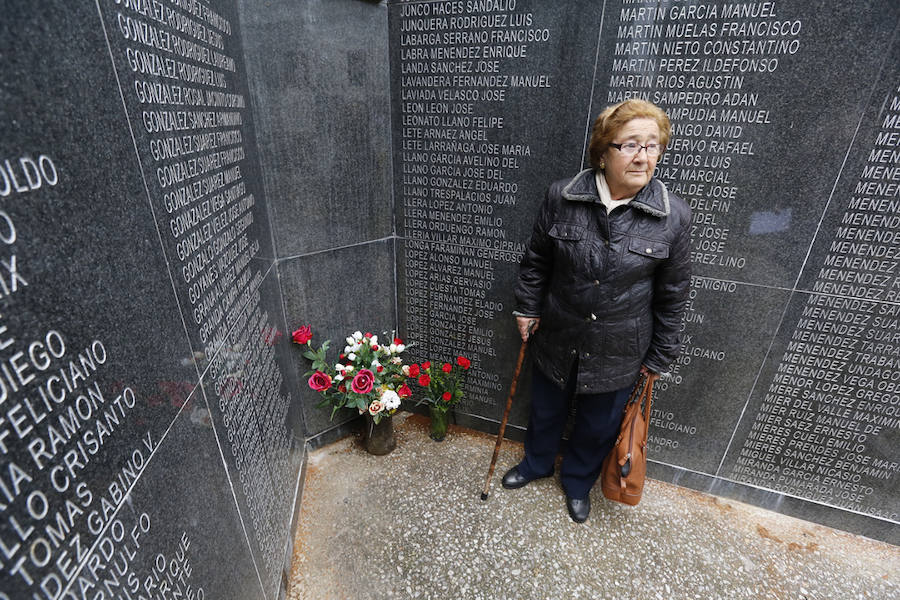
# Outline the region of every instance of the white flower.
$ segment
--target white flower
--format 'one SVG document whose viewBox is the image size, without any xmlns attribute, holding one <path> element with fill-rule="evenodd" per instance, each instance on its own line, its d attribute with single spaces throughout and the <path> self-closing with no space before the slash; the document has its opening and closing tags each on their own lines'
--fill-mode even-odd
<svg viewBox="0 0 900 600">
<path fill-rule="evenodd" d="M 377 345 L 378 341 L 378 339 L 377 335 L 373 335 L 370 339 L 370 344 L 375 345 Z"/>
<path fill-rule="evenodd" d="M 334 381 L 341 381 L 344 379 L 344 375 L 341 373 L 339 373 L 334 377 Z"/>
<path fill-rule="evenodd" d="M 401 368 L 401 372 L 406 376 L 409 377 L 409 366 L 407 365 L 403 365 Z"/>
<path fill-rule="evenodd" d="M 350 353 L 352 350 L 352 349 L 351 345 L 346 345 L 343 351 L 344 354 Z"/>
<path fill-rule="evenodd" d="M 354 339 L 358 341 L 362 339 L 363 338 L 363 334 L 359 331 L 357 331 L 352 334 L 353 339 Z"/>
<path fill-rule="evenodd" d="M 402 360 L 400 357 L 394 357 L 392 358 L 391 359 L 391 363 L 395 364 L 401 364 Z"/>
<path fill-rule="evenodd" d="M 345 375 L 351 373 L 354 369 L 353 365 L 347 365 L 344 371 Z"/>
<path fill-rule="evenodd" d="M 397 347 L 397 353 L 402 353 L 405 349 L 405 345 L 403 344 L 398 344 Z"/>
<path fill-rule="evenodd" d="M 383 402 L 386 409 L 391 410 L 398 408 L 400 406 L 401 400 L 399 396 L 395 391 L 388 389 L 383 392 L 380 399 Z"/>
<path fill-rule="evenodd" d="M 356 360 L 356 354 L 352 352 L 350 353 L 349 353 L 347 357 L 349 360 L 354 361 Z"/>
<path fill-rule="evenodd" d="M 362 346 L 362 343 L 356 343 L 350 348 L 350 352 L 356 352 L 360 350 Z"/>
<path fill-rule="evenodd" d="M 381 366 L 381 363 L 376 359 L 377 360 L 373 360 L 370 367 L 373 371 L 377 369 L 377 367 Z"/>
<path fill-rule="evenodd" d="M 389 346 L 389 351 L 391 354 L 395 354 L 397 351 L 397 345 L 393 343 Z"/>
<path fill-rule="evenodd" d="M 345 341 L 347 342 L 348 346 L 348 347 L 353 345 L 355 342 L 354 338 L 350 337 L 347 337 Z"/>
<path fill-rule="evenodd" d="M 335 365 L 335 370 L 339 371 L 343 371 L 345 368 L 345 366 L 339 363 Z"/>
</svg>

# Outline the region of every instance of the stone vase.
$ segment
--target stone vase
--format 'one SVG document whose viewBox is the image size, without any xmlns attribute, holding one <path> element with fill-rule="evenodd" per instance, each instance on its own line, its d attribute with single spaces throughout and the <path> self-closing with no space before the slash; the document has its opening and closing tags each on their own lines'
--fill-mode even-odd
<svg viewBox="0 0 900 600">
<path fill-rule="evenodd" d="M 368 453 L 375 455 L 384 455 L 388 454 L 396 448 L 396 439 L 394 434 L 392 416 L 385 416 L 376 424 L 373 417 L 367 412 L 365 414 L 364 437 L 364 445 Z"/>
<path fill-rule="evenodd" d="M 443 441 L 446 437 L 450 419 L 450 410 L 442 410 L 432 405 L 429 409 L 431 421 L 430 430 L 430 438 L 435 441 Z"/>
</svg>

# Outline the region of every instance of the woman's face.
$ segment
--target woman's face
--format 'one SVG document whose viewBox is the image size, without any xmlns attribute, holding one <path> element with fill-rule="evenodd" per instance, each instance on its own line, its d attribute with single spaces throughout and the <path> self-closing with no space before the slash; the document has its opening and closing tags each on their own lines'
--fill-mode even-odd
<svg viewBox="0 0 900 600">
<path fill-rule="evenodd" d="M 649 157 L 646 150 L 642 148 L 637 154 L 629 156 L 614 147 L 609 147 L 604 154 L 605 169 L 604 174 L 613 199 L 619 199 L 633 196 L 649 182 L 656 166 L 659 156 Z M 633 141 L 643 145 L 659 142 L 660 132 L 655 120 L 648 118 L 635 118 L 624 124 L 613 138 L 613 142 L 617 144 Z"/>
</svg>

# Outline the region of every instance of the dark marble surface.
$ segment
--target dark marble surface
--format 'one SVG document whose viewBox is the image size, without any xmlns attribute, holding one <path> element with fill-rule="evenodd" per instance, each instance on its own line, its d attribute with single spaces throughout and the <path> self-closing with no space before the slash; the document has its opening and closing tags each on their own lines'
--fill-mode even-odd
<svg viewBox="0 0 900 600">
<path fill-rule="evenodd" d="M 259 147 L 279 257 L 289 257 L 393 235 L 392 191 L 390 179 L 391 147 L 387 14 L 384 5 L 356 0 L 304 1 L 281 0 L 267 3 L 263 11 L 256 3 L 239 2 L 255 120 L 259 133 Z"/>
<path fill-rule="evenodd" d="M 580 171 L 591 90 L 590 74 L 594 65 L 601 4 L 576 1 L 563 10 L 537 1 L 516 2 L 516 9 L 467 13 L 462 4 L 390 2 L 392 81 L 394 128 L 394 174 L 398 232 L 398 279 L 401 327 L 416 344 L 409 353 L 413 360 L 446 360 L 464 354 L 474 361 L 459 413 L 501 420 L 520 345 L 511 313 L 513 306 L 511 291 L 518 274 L 518 263 L 547 183 Z M 519 401 L 514 403 L 509 423 L 523 427 L 527 424 L 530 371 L 527 364 L 519 381 Z M 510 37 L 491 38 L 497 34 L 511 35 L 522 29 L 533 33 L 534 43 L 514 43 Z M 477 27 L 481 19 L 501 19 L 502 27 Z M 452 59 L 453 51 L 466 53 L 463 60 Z M 480 80 L 451 80 L 455 76 Z"/>
<path fill-rule="evenodd" d="M 284 594 L 281 575 L 290 556 L 290 528 L 302 453 L 300 416 L 293 398 L 296 383 L 284 335 L 284 316 L 250 112 L 240 107 L 247 95 L 236 10 L 232 4 L 190 16 L 204 23 L 191 44 L 160 34 L 169 26 L 114 2 L 37 10 L 28 2 L 6 4 L 0 38 L 4 74 L 0 87 L 4 116 L 0 123 L 0 219 L 3 223 L 0 343 L 3 416 L 0 424 L 3 564 L 0 597 L 55 596 L 62 588 L 91 589 L 106 568 L 119 568 L 122 588 L 134 597 L 140 585 L 159 586 L 145 593 L 171 595 L 178 586 L 209 598 L 276 598 Z M 199 387 L 225 359 L 240 360 L 240 370 L 267 376 L 247 399 L 256 437 L 241 449 L 254 457 L 263 482 L 252 490 L 264 510 L 238 503 L 235 490 L 244 490 L 240 472 L 226 468 L 231 442 L 221 420 L 218 395 Z M 176 187 L 204 196 L 189 203 L 199 221 L 179 230 L 189 206 L 173 206 L 173 188 L 158 171 L 178 164 L 191 174 Z M 211 249 L 208 259 L 187 277 L 179 247 L 190 231 L 204 230 L 214 220 L 216 233 L 192 249 L 192 258 Z M 236 166 L 241 177 L 210 191 L 201 180 Z M 181 561 L 177 581 L 154 571 L 155 566 Z M 222 101 L 238 102 L 230 123 L 219 120 L 225 108 L 205 105 Z M 207 96 L 206 76 L 232 96 Z M 257 535 L 252 519 L 262 513 L 265 535 Z M 222 233 L 243 218 L 246 224 L 234 236 Z M 182 155 L 160 157 L 161 142 Z M 220 31 L 222 56 L 204 53 L 218 45 Z M 228 72 L 221 80 L 209 60 Z M 197 289 L 201 275 L 217 274 Z M 186 69 L 205 63 L 209 71 Z"/>
<path fill-rule="evenodd" d="M 355 331 L 372 332 L 380 337 L 396 328 L 396 310 L 394 277 L 395 257 L 395 240 L 383 240 L 331 251 L 282 260 L 278 266 L 284 298 L 288 334 L 302 325 L 311 325 L 314 336 L 310 343 L 317 348 L 326 340 L 332 340 L 328 357 L 335 362 L 345 343 L 344 339 Z M 293 361 L 300 383 L 299 395 L 308 435 L 313 436 L 357 417 L 356 411 L 343 409 L 330 421 L 330 408 L 317 408 L 320 397 L 308 387 L 306 373 L 310 369 L 309 361 L 301 356 L 304 347 L 292 344 Z M 398 331 L 402 338 L 405 334 L 402 328 Z"/>
<path fill-rule="evenodd" d="M 163 439 L 159 440 L 140 479 L 134 484 L 126 501 L 119 503 L 115 512 L 105 513 L 98 507 L 93 515 L 98 527 L 102 526 L 96 553 L 101 560 L 97 563 L 88 562 L 74 573 L 73 582 L 68 589 L 77 595 L 81 589 L 102 590 L 106 593 L 171 595 L 180 593 L 187 597 L 264 599 L 274 597 L 272 587 L 265 589 L 261 580 L 262 565 L 256 564 L 248 549 L 242 522 L 235 505 L 231 486 L 222 468 L 221 459 L 209 421 L 197 420 L 186 410 L 181 412 Z"/>
</svg>

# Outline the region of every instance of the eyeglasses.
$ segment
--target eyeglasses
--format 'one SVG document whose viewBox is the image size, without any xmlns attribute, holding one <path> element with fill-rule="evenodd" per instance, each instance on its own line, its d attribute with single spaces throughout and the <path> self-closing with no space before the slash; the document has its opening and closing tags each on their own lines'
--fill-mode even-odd
<svg viewBox="0 0 900 600">
<path fill-rule="evenodd" d="M 648 156 L 651 157 L 659 156 L 664 148 L 662 145 L 654 143 L 643 145 L 639 144 L 636 142 L 627 142 L 622 144 L 610 143 L 609 145 L 617 149 L 625 155 L 628 156 L 632 156 L 638 154 L 641 149 L 645 149 Z"/>
</svg>

